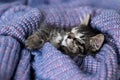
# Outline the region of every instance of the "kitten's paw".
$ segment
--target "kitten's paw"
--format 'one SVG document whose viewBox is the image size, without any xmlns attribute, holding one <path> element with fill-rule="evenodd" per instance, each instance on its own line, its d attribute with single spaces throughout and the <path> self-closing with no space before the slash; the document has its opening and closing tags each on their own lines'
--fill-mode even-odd
<svg viewBox="0 0 120 80">
<path fill-rule="evenodd" d="M 25 41 L 25 45 L 28 49 L 33 50 L 40 49 L 42 46 L 44 41 L 41 39 L 40 39 L 38 35 L 34 34 L 30 36 L 29 36 L 27 40 Z"/>
</svg>

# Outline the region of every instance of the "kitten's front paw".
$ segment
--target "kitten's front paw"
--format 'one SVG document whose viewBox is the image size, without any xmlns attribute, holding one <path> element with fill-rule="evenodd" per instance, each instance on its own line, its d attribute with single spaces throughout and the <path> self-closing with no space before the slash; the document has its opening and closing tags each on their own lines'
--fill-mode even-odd
<svg viewBox="0 0 120 80">
<path fill-rule="evenodd" d="M 41 39 L 40 39 L 38 35 L 34 34 L 30 36 L 29 36 L 27 40 L 25 41 L 25 45 L 28 49 L 33 50 L 40 49 L 41 48 L 44 41 Z"/>
</svg>

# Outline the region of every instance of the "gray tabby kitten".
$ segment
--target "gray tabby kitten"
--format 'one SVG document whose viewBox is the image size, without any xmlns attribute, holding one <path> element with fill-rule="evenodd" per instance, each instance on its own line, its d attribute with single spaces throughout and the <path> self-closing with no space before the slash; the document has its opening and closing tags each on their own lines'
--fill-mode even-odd
<svg viewBox="0 0 120 80">
<path fill-rule="evenodd" d="M 25 43 L 26 47 L 31 50 L 34 50 L 39 49 L 43 46 L 45 42 L 50 42 L 52 44 L 58 49 L 62 51 L 66 54 L 72 57 L 78 56 L 82 56 L 81 57 L 91 53 L 93 53 L 99 50 L 101 47 L 104 41 L 104 35 L 95 31 L 91 28 L 89 24 L 90 16 L 91 15 L 87 15 L 86 17 L 80 25 L 80 26 L 75 27 L 71 29 L 66 30 L 64 29 L 59 28 L 59 27 L 50 26 L 43 24 L 42 24 L 39 29 L 30 36 L 27 39 Z"/>
</svg>

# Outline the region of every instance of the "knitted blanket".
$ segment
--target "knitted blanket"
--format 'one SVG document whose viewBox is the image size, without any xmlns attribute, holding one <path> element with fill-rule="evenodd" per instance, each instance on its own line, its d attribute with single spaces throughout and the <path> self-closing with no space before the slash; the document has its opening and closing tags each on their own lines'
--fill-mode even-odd
<svg viewBox="0 0 120 80">
<path fill-rule="evenodd" d="M 99 0 L 101 1 L 95 0 L 41 0 L 0 0 L 0 55 L 0 80 L 119 80 L 120 78 L 120 0 Z M 43 22 L 43 15 L 45 18 L 44 20 L 46 23 L 59 25 L 61 27 L 72 27 L 77 25 L 81 23 L 81 21 L 87 14 L 91 14 L 92 16 L 90 24 L 91 24 L 93 28 L 98 30 L 102 32 L 105 36 L 105 42 L 103 46 L 100 51 L 99 51 L 95 57 L 89 55 L 82 59 L 77 59 L 77 64 L 67 55 L 64 54 L 56 49 L 53 45 L 48 42 L 44 44 L 44 46 L 40 49 L 36 51 L 30 51 L 24 46 L 25 41 L 29 35 L 38 28 L 40 23 Z"/>
</svg>

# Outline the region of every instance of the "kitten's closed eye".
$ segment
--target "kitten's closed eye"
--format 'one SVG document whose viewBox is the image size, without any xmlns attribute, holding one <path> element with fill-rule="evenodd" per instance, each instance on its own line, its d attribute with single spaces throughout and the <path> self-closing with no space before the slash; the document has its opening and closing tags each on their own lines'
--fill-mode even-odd
<svg viewBox="0 0 120 80">
<path fill-rule="evenodd" d="M 68 34 L 68 38 L 73 39 L 71 38 L 75 38 L 75 34 L 71 32 Z"/>
</svg>

